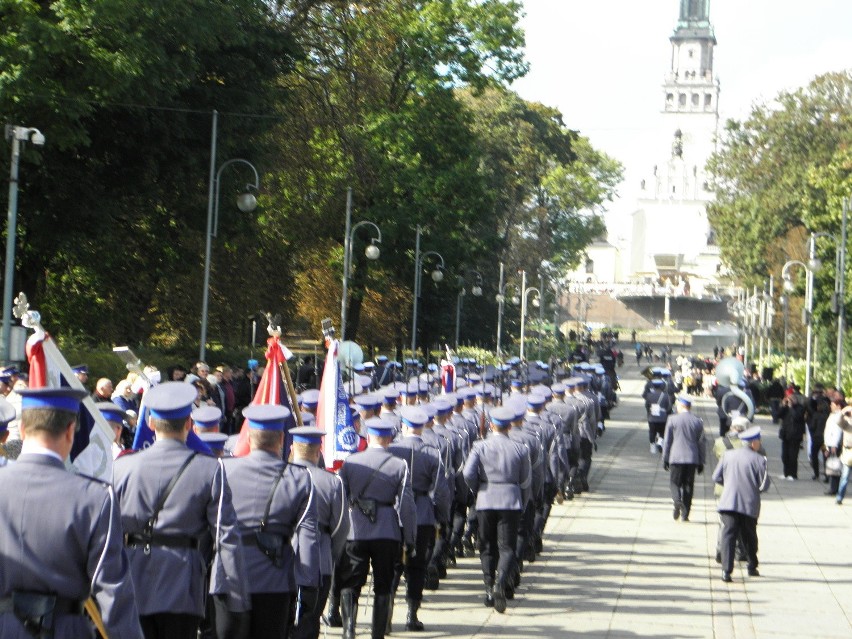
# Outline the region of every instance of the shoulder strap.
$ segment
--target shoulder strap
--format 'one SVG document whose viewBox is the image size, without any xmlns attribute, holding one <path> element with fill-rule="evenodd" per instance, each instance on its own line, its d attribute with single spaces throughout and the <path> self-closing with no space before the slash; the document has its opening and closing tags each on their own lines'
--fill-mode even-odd
<svg viewBox="0 0 852 639">
<path fill-rule="evenodd" d="M 168 497 L 173 490 L 179 479 L 192 461 L 199 453 L 193 452 L 183 463 L 176 474 L 172 478 L 161 495 L 157 503 L 151 516 L 146 523 L 143 533 L 149 535 L 153 533 L 153 527 L 157 520 L 158 516 L 164 505 Z"/>
<path fill-rule="evenodd" d="M 733 449 L 733 445 L 729 438 L 727 436 L 723 437 L 723 442 L 726 449 L 731 450 Z"/>
<path fill-rule="evenodd" d="M 378 473 L 385 464 L 393 456 L 389 454 L 375 469 L 374 469 L 369 478 L 356 499 L 362 499 L 366 490 L 371 486 L 372 482 Z"/>
<path fill-rule="evenodd" d="M 260 529 L 263 533 L 267 524 L 274 496 L 278 486 L 288 465 L 285 461 L 284 465 L 274 480 L 266 504 L 264 514 L 260 522 Z"/>
</svg>

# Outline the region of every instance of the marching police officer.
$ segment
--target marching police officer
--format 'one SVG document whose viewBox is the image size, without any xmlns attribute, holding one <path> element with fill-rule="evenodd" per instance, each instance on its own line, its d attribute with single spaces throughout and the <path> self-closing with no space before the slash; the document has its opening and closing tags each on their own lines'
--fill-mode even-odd
<svg viewBox="0 0 852 639">
<path fill-rule="evenodd" d="M 761 506 L 761 493 L 768 490 L 770 483 L 766 457 L 758 452 L 761 447 L 761 432 L 759 426 L 754 426 L 740 433 L 739 439 L 744 442 L 743 447 L 726 451 L 720 460 L 713 474 L 714 482 L 723 486 L 723 491 L 718 506 L 723 527 L 722 531 L 721 550 L 723 570 L 722 581 L 731 583 L 735 548 L 738 537 L 742 540 L 747 556 L 747 570 L 749 576 L 759 576 L 757 555 L 758 541 L 756 528 Z"/>
<path fill-rule="evenodd" d="M 404 542 L 409 557 L 413 556 L 416 539 L 416 514 L 414 501 L 409 482 L 407 464 L 386 450 L 394 438 L 394 426 L 378 418 L 370 418 L 366 424 L 370 441 L 368 449 L 349 456 L 339 472 L 349 504 L 351 527 L 345 551 L 341 559 L 341 606 L 344 639 L 354 639 L 358 601 L 361 589 L 366 582 L 369 569 L 372 564 L 374 594 L 372 628 L 372 639 L 383 639 L 385 635 L 395 564 L 399 560 Z"/>
<path fill-rule="evenodd" d="M 85 602 L 91 595 L 109 636 L 140 639 L 142 634 L 122 540 L 119 505 L 110 486 L 95 480 L 68 472 L 64 464 L 72 448 L 80 403 L 86 392 L 67 388 L 20 389 L 22 400 L 22 451 L 16 462 L 0 469 L 0 582 L 0 635 L 5 639 L 32 639 L 32 628 L 56 639 L 95 637 L 90 622 L 81 615 Z"/>
<path fill-rule="evenodd" d="M 408 463 L 408 478 L 415 500 L 417 528 L 414 556 L 406 556 L 405 566 L 400 561 L 395 568 L 394 585 L 398 585 L 401 575 L 405 573 L 407 586 L 406 597 L 408 608 L 406 630 L 419 632 L 425 628 L 416 616 L 421 604 L 426 577 L 426 570 L 435 541 L 435 530 L 437 521 L 448 521 L 450 510 L 450 495 L 446 482 L 439 451 L 424 442 L 421 435 L 428 418 L 424 410 L 413 406 L 407 406 L 402 408 L 401 417 L 404 428 L 404 436 L 388 448 L 388 452 Z"/>
<path fill-rule="evenodd" d="M 291 599 L 298 590 L 303 605 L 313 611 L 320 582 L 320 563 L 317 527 L 317 511 L 310 471 L 299 465 L 288 464 L 281 459 L 284 442 L 284 424 L 291 413 L 285 406 L 273 405 L 251 405 L 243 411 L 249 430 L 250 452 L 248 456 L 228 459 L 225 465 L 244 548 L 244 561 L 251 599 L 248 635 L 254 639 L 277 639 L 285 635 L 290 622 Z M 217 626 L 235 628 L 233 623 L 219 624 L 217 612 Z M 225 611 L 221 616 L 227 619 L 234 616 Z"/>
<path fill-rule="evenodd" d="M 213 549 L 210 588 L 217 610 L 224 608 L 233 613 L 246 611 L 249 605 L 242 549 L 223 460 L 194 453 L 185 444 L 191 425 L 190 415 L 196 395 L 194 386 L 181 382 L 166 382 L 149 389 L 144 398 L 149 414 L 149 425 L 156 431 L 156 441 L 146 450 L 120 457 L 114 464 L 113 482 L 121 509 L 121 518 L 142 627 L 147 639 L 194 639 L 204 613 L 205 559 L 201 549 L 211 544 Z"/>
<path fill-rule="evenodd" d="M 524 447 L 507 436 L 507 430 L 516 415 L 511 408 L 501 407 L 492 410 L 490 414 L 492 436 L 475 443 L 469 456 L 463 472 L 465 480 L 476 495 L 476 509 L 478 514 L 481 563 L 486 589 L 485 606 L 493 606 L 500 614 L 506 611 L 505 586 L 515 563 L 514 543 L 517 536 L 519 522 L 524 505 L 530 501 L 531 478 L 530 459 Z"/>
<path fill-rule="evenodd" d="M 310 472 L 313 483 L 313 498 L 316 503 L 319 545 L 321 582 L 314 608 L 310 611 L 302 601 L 302 621 L 290 632 L 291 639 L 318 639 L 320 631 L 320 617 L 328 597 L 335 565 L 343 552 L 349 530 L 349 516 L 341 480 L 338 476 L 318 466 L 321 453 L 321 440 L 325 432 L 314 427 L 291 428 L 290 433 L 293 437 L 293 456 L 292 465 L 305 467 Z"/>
<path fill-rule="evenodd" d="M 683 521 L 688 521 L 692 503 L 695 472 L 702 474 L 704 467 L 706 454 L 703 421 L 691 413 L 691 399 L 685 396 L 679 396 L 676 403 L 677 413 L 669 417 L 665 429 L 663 448 L 663 458 L 664 468 L 670 471 L 670 485 L 674 506 L 673 516 L 676 521 L 681 515 Z"/>
</svg>

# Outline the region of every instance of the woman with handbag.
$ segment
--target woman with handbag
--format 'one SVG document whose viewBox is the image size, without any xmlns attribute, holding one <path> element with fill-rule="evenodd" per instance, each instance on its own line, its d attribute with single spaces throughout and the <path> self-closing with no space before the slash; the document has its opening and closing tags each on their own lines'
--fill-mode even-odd
<svg viewBox="0 0 852 639">
<path fill-rule="evenodd" d="M 842 411 L 849 411 L 849 408 L 845 408 L 845 397 L 840 393 L 836 391 L 829 395 L 831 406 L 831 413 L 826 421 L 824 436 L 824 441 L 826 453 L 826 473 L 829 486 L 826 495 L 836 495 L 839 487 L 840 477 L 829 473 L 829 465 L 828 461 L 832 457 L 837 457 L 841 446 L 843 435 L 843 431 L 841 427 Z"/>
</svg>

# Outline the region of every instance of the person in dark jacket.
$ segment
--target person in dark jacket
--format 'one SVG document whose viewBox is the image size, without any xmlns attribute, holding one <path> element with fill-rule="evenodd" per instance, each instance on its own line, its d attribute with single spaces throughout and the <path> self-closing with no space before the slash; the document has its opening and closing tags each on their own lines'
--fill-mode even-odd
<svg viewBox="0 0 852 639">
<path fill-rule="evenodd" d="M 778 414 L 781 421 L 781 426 L 779 430 L 779 437 L 782 443 L 782 452 L 783 478 L 792 481 L 797 479 L 798 455 L 805 432 L 805 414 L 804 397 L 795 391 L 784 398 Z"/>
<path fill-rule="evenodd" d="M 647 413 L 650 448 L 650 453 L 655 454 L 662 451 L 662 442 L 668 417 L 671 412 L 672 404 L 670 397 L 666 391 L 664 379 L 654 379 L 645 399 L 645 404 Z"/>
<path fill-rule="evenodd" d="M 824 433 L 827 419 L 830 412 L 830 401 L 823 395 L 816 399 L 812 399 L 812 405 L 808 412 L 807 426 L 811 441 L 810 448 L 808 454 L 813 472 L 812 479 L 815 480 L 819 479 L 820 471 L 820 459 L 822 456 L 822 450 L 824 446 Z"/>
</svg>

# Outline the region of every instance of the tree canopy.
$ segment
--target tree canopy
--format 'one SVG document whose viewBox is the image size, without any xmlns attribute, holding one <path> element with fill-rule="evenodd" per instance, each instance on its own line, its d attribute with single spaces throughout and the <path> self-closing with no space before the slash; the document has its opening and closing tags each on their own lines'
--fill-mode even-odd
<svg viewBox="0 0 852 639">
<path fill-rule="evenodd" d="M 603 228 L 596 209 L 613 196 L 621 167 L 564 124 L 557 109 L 524 101 L 507 87 L 526 72 L 520 3 L 514 0 L 369 0 L 365 2 L 290 0 L 275 2 L 204 0 L 180 5 L 122 0 L 87 2 L 23 0 L 0 7 L 0 111 L 5 121 L 38 127 L 48 139 L 44 148 L 26 147 L 22 159 L 15 289 L 27 292 L 53 332 L 86 343 L 157 343 L 165 346 L 197 342 L 206 233 L 213 110 L 218 112 L 216 168 L 231 158 L 246 158 L 261 172 L 259 208 L 249 215 L 238 211 L 233 200 L 252 175 L 238 163 L 221 174 L 218 233 L 213 240 L 208 336 L 212 343 L 236 343 L 247 338 L 247 318 L 260 309 L 281 312 L 285 328 L 315 328 L 317 319 L 339 313 L 346 188 L 355 192 L 354 222 L 370 219 L 382 229 L 382 254 L 378 264 L 365 259 L 366 229 L 354 239 L 348 336 L 385 346 L 405 344 L 409 335 L 415 228 L 423 226 L 423 248 L 442 254 L 450 273 L 439 287 L 424 279 L 420 344 L 448 341 L 453 332 L 458 279 L 482 273 L 486 295 L 465 298 L 465 333 L 472 342 L 493 342 L 498 264 L 534 270 L 543 262 L 569 266 Z"/>
<path fill-rule="evenodd" d="M 716 231 L 723 258 L 738 278 L 747 285 L 760 285 L 773 274 L 779 282 L 783 264 L 789 260 L 808 261 L 807 243 L 811 233 L 828 234 L 835 238 L 817 239 L 817 254 L 827 266 L 833 264 L 840 233 L 842 203 L 852 192 L 852 72 L 819 75 L 806 87 L 780 93 L 772 102 L 754 105 L 748 119 L 727 121 L 717 152 L 709 161 L 716 199 L 708 208 L 708 216 Z M 829 327 L 833 318 L 830 309 L 836 273 L 833 268 L 827 267 L 818 272 L 815 297 L 817 324 Z M 803 287 L 803 271 L 790 270 L 795 282 Z"/>
</svg>

